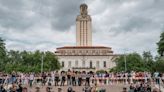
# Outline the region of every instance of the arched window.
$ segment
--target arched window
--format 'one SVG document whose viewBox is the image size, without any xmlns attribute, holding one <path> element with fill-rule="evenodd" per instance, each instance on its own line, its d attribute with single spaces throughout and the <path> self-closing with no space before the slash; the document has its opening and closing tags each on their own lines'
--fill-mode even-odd
<svg viewBox="0 0 164 92">
<path fill-rule="evenodd" d="M 90 68 L 92 68 L 92 61 L 90 61 Z"/>
<path fill-rule="evenodd" d="M 96 67 L 99 68 L 99 61 L 96 62 Z"/>
<path fill-rule="evenodd" d="M 64 62 L 63 60 L 61 65 L 62 65 L 63 68 L 64 66 Z"/>
<path fill-rule="evenodd" d="M 104 68 L 106 68 L 106 61 L 104 61 L 103 64 Z"/>
<path fill-rule="evenodd" d="M 70 69 L 71 65 L 71 61 L 68 62 L 68 66 Z"/>
</svg>

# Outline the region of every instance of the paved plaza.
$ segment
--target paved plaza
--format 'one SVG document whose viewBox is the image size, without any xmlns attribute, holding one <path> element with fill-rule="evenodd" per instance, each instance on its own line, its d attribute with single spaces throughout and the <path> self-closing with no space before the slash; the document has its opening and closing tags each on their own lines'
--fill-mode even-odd
<svg viewBox="0 0 164 92">
<path fill-rule="evenodd" d="M 112 85 L 104 85 L 98 86 L 98 89 L 103 89 L 101 88 L 106 89 L 106 92 L 121 92 L 123 87 L 125 87 L 125 85 L 121 84 L 116 84 Z M 53 86 L 52 91 L 53 92 L 58 92 L 58 88 L 61 88 L 63 90 L 60 92 L 67 92 L 67 90 L 68 86 Z M 75 92 L 85 92 L 83 90 L 84 86 L 74 86 L 73 89 Z M 36 91 L 35 87 L 36 88 L 35 86 L 31 88 L 29 88 L 28 92 L 35 92 Z M 42 87 L 39 88 L 41 88 L 40 91 L 41 92 L 46 92 L 46 86 Z"/>
<path fill-rule="evenodd" d="M 98 87 L 99 91 L 101 89 L 106 89 L 106 92 L 121 92 L 123 89 L 123 87 L 127 87 L 128 90 L 129 86 L 127 83 L 127 85 L 125 84 L 114 84 L 112 85 L 99 85 Z M 52 87 L 51 91 L 54 92 L 59 92 L 58 89 L 60 88 L 63 90 L 60 92 L 67 92 L 68 87 L 71 87 L 69 86 L 52 86 Z M 85 86 L 71 86 L 75 92 L 84 92 L 83 89 Z M 36 92 L 36 87 L 38 87 L 34 85 L 32 88 L 29 88 L 28 86 L 28 92 Z M 46 87 L 48 86 L 42 86 L 44 87 L 40 87 L 40 92 L 46 92 Z M 157 88 L 159 88 L 158 85 L 152 85 L 152 89 Z M 164 92 L 164 88 L 162 85 L 161 88 L 160 88 L 162 92 Z"/>
</svg>

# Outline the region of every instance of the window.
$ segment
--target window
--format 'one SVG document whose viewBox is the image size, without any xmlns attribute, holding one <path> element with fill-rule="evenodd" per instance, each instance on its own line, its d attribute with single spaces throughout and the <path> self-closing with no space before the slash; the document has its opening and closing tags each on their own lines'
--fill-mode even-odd
<svg viewBox="0 0 164 92">
<path fill-rule="evenodd" d="M 78 67 L 78 61 L 76 59 L 75 64 L 75 66 Z"/>
<path fill-rule="evenodd" d="M 85 61 L 83 59 L 82 66 L 85 67 Z"/>
<path fill-rule="evenodd" d="M 99 68 L 99 61 L 96 62 L 96 67 Z"/>
<path fill-rule="evenodd" d="M 103 65 L 105 69 L 106 67 L 106 61 L 102 62 L 105 63 Z"/>
<path fill-rule="evenodd" d="M 64 61 L 62 61 L 62 67 L 64 67 Z"/>
<path fill-rule="evenodd" d="M 69 61 L 68 66 L 70 69 L 71 65 L 71 61 Z"/>
<path fill-rule="evenodd" d="M 71 51 L 74 53 L 75 53 L 75 50 Z"/>
<path fill-rule="evenodd" d="M 90 61 L 90 68 L 92 68 L 92 61 Z"/>
</svg>

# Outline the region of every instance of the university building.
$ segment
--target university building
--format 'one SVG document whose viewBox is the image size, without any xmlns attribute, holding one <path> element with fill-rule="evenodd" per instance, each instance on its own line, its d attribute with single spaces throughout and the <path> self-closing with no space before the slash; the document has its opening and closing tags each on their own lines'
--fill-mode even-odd
<svg viewBox="0 0 164 92">
<path fill-rule="evenodd" d="M 61 71 L 62 70 L 67 71 L 68 69 L 80 71 L 93 71 L 102 70 L 107 70 L 115 66 L 115 64 L 114 59 L 118 56 L 114 54 L 111 47 L 101 46 L 96 46 L 92 45 L 92 19 L 90 15 L 88 15 L 88 11 L 87 10 L 88 6 L 85 4 L 81 4 L 80 7 L 80 15 L 77 16 L 76 21 L 76 46 L 68 46 L 60 47 L 56 49 L 55 53 L 57 56 L 62 67 Z M 105 40 L 104 38 L 103 40 Z"/>
</svg>

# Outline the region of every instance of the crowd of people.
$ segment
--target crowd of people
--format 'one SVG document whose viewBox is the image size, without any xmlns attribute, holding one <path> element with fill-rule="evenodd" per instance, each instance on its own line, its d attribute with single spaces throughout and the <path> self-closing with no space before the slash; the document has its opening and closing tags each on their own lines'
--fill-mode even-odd
<svg viewBox="0 0 164 92">
<path fill-rule="evenodd" d="M 161 73 L 156 72 L 153 74 L 146 72 L 140 72 L 122 73 L 124 72 L 118 73 L 110 73 L 106 72 L 102 73 L 87 72 L 83 71 L 84 72 L 77 71 L 72 71 L 70 70 L 66 71 L 56 71 L 52 72 L 36 73 L 24 73 L 14 72 L 10 74 L 8 74 L 0 72 L 0 92 L 9 92 L 3 90 L 15 90 L 10 92 L 27 92 L 27 88 L 33 87 L 33 85 L 46 86 L 44 85 L 51 86 L 86 86 L 86 88 L 90 89 L 90 86 L 93 85 L 95 86 L 94 90 L 95 89 L 96 91 L 96 87 L 95 85 L 105 85 L 117 83 L 122 83 L 131 84 L 129 89 L 130 91 L 128 92 L 151 92 L 151 83 L 153 82 L 157 84 L 159 84 L 160 80 L 162 82 L 164 82 L 164 74 L 159 74 Z M 138 90 L 148 90 L 146 91 L 136 91 Z M 143 84 L 141 84 L 137 83 L 139 82 Z"/>
<path fill-rule="evenodd" d="M 130 84 L 130 86 L 129 86 L 129 90 L 126 87 L 123 88 L 123 92 L 152 92 L 152 88 L 150 84 L 144 83 L 143 82 L 137 82 L 137 83 Z M 153 91 L 153 92 L 156 92 L 156 91 Z M 128 90 L 128 91 L 127 90 Z M 157 91 L 158 92 L 158 91 Z"/>
</svg>

